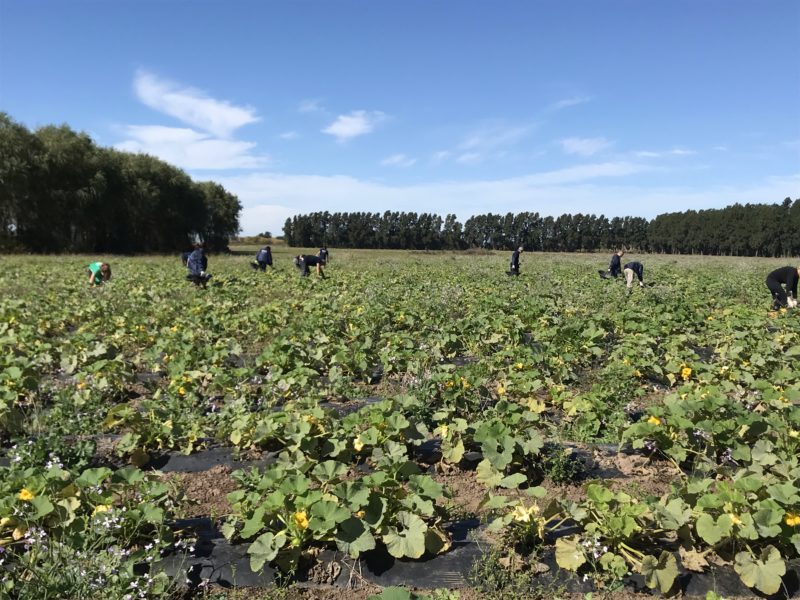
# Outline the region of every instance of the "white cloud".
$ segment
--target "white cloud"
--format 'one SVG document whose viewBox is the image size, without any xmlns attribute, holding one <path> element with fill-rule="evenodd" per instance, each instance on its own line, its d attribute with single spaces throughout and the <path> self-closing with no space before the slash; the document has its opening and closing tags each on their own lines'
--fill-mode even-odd
<svg viewBox="0 0 800 600">
<path fill-rule="evenodd" d="M 451 152 L 447 151 L 436 151 L 431 157 L 431 162 L 434 164 L 438 164 L 449 158 L 451 156 Z"/>
<path fill-rule="evenodd" d="M 568 154 L 573 154 L 583 156 L 591 156 L 611 146 L 614 143 L 602 137 L 598 138 L 577 138 L 573 137 L 559 140 L 563 151 Z"/>
<path fill-rule="evenodd" d="M 282 133 L 278 136 L 284 140 L 290 141 L 298 138 L 298 135 L 296 131 L 289 131 Z"/>
<path fill-rule="evenodd" d="M 490 150 L 511 145 L 519 141 L 529 134 L 531 130 L 530 126 L 507 127 L 501 126 L 489 126 L 480 129 L 470 134 L 459 144 L 458 149 L 463 151 L 474 150 Z"/>
<path fill-rule="evenodd" d="M 684 156 L 695 155 L 696 151 L 688 149 L 678 148 L 674 148 L 666 151 L 637 151 L 632 154 L 635 156 L 641 158 L 658 158 L 668 156 Z"/>
<path fill-rule="evenodd" d="M 455 161 L 461 164 L 473 165 L 481 162 L 483 158 L 482 154 L 475 152 L 466 152 L 460 154 L 456 157 Z"/>
<path fill-rule="evenodd" d="M 570 107 L 590 102 L 593 98 L 590 96 L 573 96 L 575 97 L 566 98 L 554 103 L 548 107 L 551 110 L 559 110 Z"/>
<path fill-rule="evenodd" d="M 134 89 L 139 99 L 147 106 L 177 119 L 187 124 L 213 134 L 221 138 L 228 138 L 233 131 L 243 126 L 260 120 L 253 108 L 236 106 L 226 101 L 217 100 L 208 96 L 202 91 L 189 87 L 182 87 L 146 71 L 141 70 L 136 73 L 134 80 Z"/>
<path fill-rule="evenodd" d="M 727 146 L 723 145 L 718 145 L 713 147 L 713 150 L 717 151 L 726 152 L 730 149 Z"/>
<path fill-rule="evenodd" d="M 324 108 L 321 103 L 322 101 L 319 99 L 306 99 L 302 100 L 298 106 L 298 112 L 305 113 L 310 113 L 323 112 Z"/>
<path fill-rule="evenodd" d="M 784 177 L 774 177 L 748 187 L 714 186 L 703 189 L 684 187 L 649 188 L 639 185 L 627 185 L 617 180 L 626 176 L 645 172 L 649 168 L 635 163 L 620 162 L 585 165 L 509 179 L 435 183 L 407 186 L 394 186 L 343 176 L 330 177 L 260 173 L 219 179 L 220 183 L 240 198 L 246 207 L 241 223 L 245 234 L 254 234 L 267 229 L 275 233 L 281 232 L 283 223 L 288 216 L 320 210 L 339 211 L 378 211 L 393 210 L 457 214 L 462 222 L 471 215 L 497 211 L 499 205 L 503 212 L 535 211 L 543 215 L 556 215 L 581 212 L 614 216 L 632 215 L 651 218 L 660 213 L 691 209 L 720 207 L 735 203 L 778 202 L 800 186 L 800 174 Z"/>
<path fill-rule="evenodd" d="M 372 111 L 356 110 L 347 115 L 339 115 L 336 120 L 321 132 L 333 135 L 340 143 L 356 137 L 371 133 L 378 124 L 386 119 L 386 115 L 382 112 L 378 111 Z"/>
<path fill-rule="evenodd" d="M 286 219 L 296 214 L 296 211 L 288 207 L 275 204 L 262 204 L 243 208 L 240 218 L 240 223 L 247 224 L 242 235 L 254 235 L 268 230 L 274 236 L 282 235 L 283 226 Z"/>
<path fill-rule="evenodd" d="M 416 159 L 408 157 L 404 154 L 400 153 L 388 157 L 382 160 L 380 164 L 384 166 L 405 167 L 409 167 L 413 165 L 417 162 Z"/>
<path fill-rule="evenodd" d="M 215 138 L 189 128 L 178 128 L 159 126 L 140 126 L 132 125 L 125 128 L 125 134 L 128 139 L 116 144 L 116 148 L 123 151 L 147 153 L 184 169 L 225 169 L 258 168 L 268 164 L 269 157 L 254 155 L 250 152 L 256 147 L 256 143 Z"/>
</svg>

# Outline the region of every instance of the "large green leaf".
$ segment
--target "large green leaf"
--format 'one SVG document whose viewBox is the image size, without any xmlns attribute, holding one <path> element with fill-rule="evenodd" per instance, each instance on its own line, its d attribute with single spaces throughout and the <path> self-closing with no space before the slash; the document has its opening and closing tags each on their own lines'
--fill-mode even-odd
<svg viewBox="0 0 800 600">
<path fill-rule="evenodd" d="M 274 560 L 280 550 L 285 544 L 287 540 L 285 535 L 281 532 L 276 535 L 271 532 L 267 532 L 258 537 L 249 547 L 247 552 L 250 557 L 250 562 L 251 570 L 259 573 L 265 564 Z"/>
<path fill-rule="evenodd" d="M 645 579 L 645 583 L 649 588 L 654 589 L 658 587 L 661 592 L 665 594 L 671 589 L 679 573 L 676 560 L 673 554 L 663 551 L 657 560 L 654 556 L 646 556 L 642 561 L 641 568 L 641 572 Z"/>
<path fill-rule="evenodd" d="M 340 523 L 336 535 L 336 542 L 338 549 L 342 552 L 346 553 L 353 558 L 357 558 L 361 553 L 375 548 L 375 540 L 368 527 L 362 520 L 355 517 L 352 517 Z"/>
<path fill-rule="evenodd" d="M 580 546 L 580 538 L 577 536 L 566 538 L 559 538 L 556 542 L 556 560 L 558 565 L 562 568 L 571 571 L 575 571 L 586 562 L 585 556 Z"/>
<path fill-rule="evenodd" d="M 398 527 L 389 526 L 387 533 L 382 537 L 390 554 L 397 558 L 407 557 L 412 558 L 419 558 L 425 553 L 425 533 L 428 527 L 419 517 L 406 511 L 397 512 Z"/>
<path fill-rule="evenodd" d="M 786 571 L 786 565 L 780 553 L 775 547 L 770 545 L 763 549 L 759 556 L 754 556 L 746 551 L 737 553 L 735 557 L 734 569 L 739 575 L 742 581 L 748 586 L 769 595 L 777 593 L 780 588 L 782 578 Z"/>
</svg>

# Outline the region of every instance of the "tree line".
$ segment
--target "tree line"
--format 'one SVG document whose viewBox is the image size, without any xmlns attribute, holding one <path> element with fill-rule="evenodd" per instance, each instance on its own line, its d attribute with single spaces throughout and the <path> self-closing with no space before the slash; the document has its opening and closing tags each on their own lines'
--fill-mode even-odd
<svg viewBox="0 0 800 600">
<path fill-rule="evenodd" d="M 579 214 L 554 217 L 531 212 L 475 215 L 461 224 L 452 213 L 443 218 L 435 214 L 387 211 L 383 213 L 359 212 L 342 213 L 316 212 L 286 219 L 283 231 L 288 245 L 305 247 L 328 246 L 346 248 L 376 248 L 430 250 L 461 250 L 471 248 L 507 250 L 522 246 L 528 251 L 585 252 L 623 248 L 639 252 L 755 256 L 800 256 L 800 201 L 787 198 L 780 204 L 736 204 L 725 208 L 662 214 L 651 220 L 639 217 L 612 217 Z"/>
<path fill-rule="evenodd" d="M 192 241 L 199 241 L 216 251 L 227 247 L 228 239 L 238 233 L 241 205 L 237 197 L 215 182 L 194 182 L 184 171 L 149 155 L 124 152 L 98 146 L 87 134 L 75 132 L 67 126 L 45 126 L 32 131 L 0 112 L 0 249 L 7 251 L 113 253 L 164 252 L 185 249 Z"/>
</svg>

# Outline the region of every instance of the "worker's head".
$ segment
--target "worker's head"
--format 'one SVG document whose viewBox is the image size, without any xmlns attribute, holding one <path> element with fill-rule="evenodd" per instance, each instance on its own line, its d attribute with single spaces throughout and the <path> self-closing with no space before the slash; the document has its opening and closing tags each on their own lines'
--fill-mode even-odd
<svg viewBox="0 0 800 600">
<path fill-rule="evenodd" d="M 625 251 L 620 249 L 620 250 L 617 251 L 617 255 L 620 257 L 624 256 L 625 252 Z"/>
<path fill-rule="evenodd" d="M 519 252 L 523 252 L 523 247 L 521 246 L 519 246 L 518 249 Z"/>
<path fill-rule="evenodd" d="M 111 268 L 109 264 L 104 262 L 105 263 L 102 263 L 100 267 L 100 271 L 102 275 L 104 280 L 110 280 L 112 276 Z"/>
</svg>

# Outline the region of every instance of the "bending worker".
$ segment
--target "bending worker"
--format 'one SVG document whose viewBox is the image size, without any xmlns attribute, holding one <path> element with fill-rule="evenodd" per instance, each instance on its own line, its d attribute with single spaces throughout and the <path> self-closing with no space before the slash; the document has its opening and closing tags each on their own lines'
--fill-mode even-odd
<svg viewBox="0 0 800 600">
<path fill-rule="evenodd" d="M 644 288 L 643 277 L 643 265 L 639 262 L 633 261 L 624 265 L 623 272 L 626 279 L 626 285 L 628 289 L 632 288 L 634 273 L 638 279 L 639 286 Z"/>
<path fill-rule="evenodd" d="M 98 286 L 103 284 L 106 281 L 111 279 L 112 275 L 110 265 L 104 262 L 93 262 L 88 266 L 89 280 L 89 284 Z"/>
<path fill-rule="evenodd" d="M 299 255 L 294 258 L 293 262 L 300 272 L 300 277 L 306 277 L 310 274 L 309 267 L 314 265 L 316 268 L 317 275 L 324 279 L 325 277 L 322 267 L 323 262 L 318 255 Z"/>
<path fill-rule="evenodd" d="M 797 308 L 797 296 L 798 280 L 800 277 L 800 267 L 786 266 L 775 270 L 770 273 L 766 280 L 766 284 L 771 293 L 773 301 L 773 310 L 786 307 L 793 308 Z"/>
</svg>

